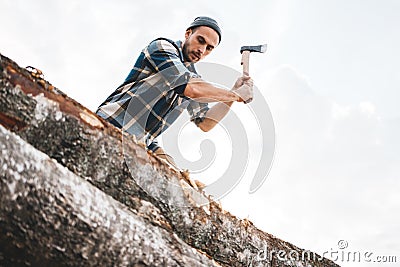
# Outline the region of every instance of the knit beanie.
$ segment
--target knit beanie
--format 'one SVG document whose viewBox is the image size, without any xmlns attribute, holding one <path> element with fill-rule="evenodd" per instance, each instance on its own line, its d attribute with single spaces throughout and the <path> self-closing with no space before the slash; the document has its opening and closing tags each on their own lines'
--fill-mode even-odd
<svg viewBox="0 0 400 267">
<path fill-rule="evenodd" d="M 219 37 L 219 44 L 221 40 L 221 30 L 217 22 L 213 19 L 209 17 L 203 16 L 201 16 L 194 19 L 194 20 L 187 29 L 191 29 L 195 27 L 202 26 L 206 26 L 211 28 L 215 31 L 216 31 Z"/>
</svg>

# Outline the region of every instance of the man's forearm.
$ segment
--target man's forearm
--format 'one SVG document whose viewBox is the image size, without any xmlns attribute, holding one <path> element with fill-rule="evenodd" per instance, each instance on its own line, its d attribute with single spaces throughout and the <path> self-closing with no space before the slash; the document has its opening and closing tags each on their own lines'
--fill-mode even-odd
<svg viewBox="0 0 400 267">
<path fill-rule="evenodd" d="M 221 88 L 215 86 L 201 79 L 197 78 L 194 78 L 190 80 L 185 89 L 184 94 L 186 96 L 196 100 L 196 101 L 205 103 L 216 102 L 222 102 L 227 103 L 236 101 L 240 101 L 240 97 L 236 94 L 231 91 L 228 91 Z"/>
<path fill-rule="evenodd" d="M 214 105 L 211 109 L 207 111 L 206 116 L 206 117 L 202 122 L 198 124 L 198 126 L 201 130 L 206 132 L 210 130 L 224 118 L 227 113 L 228 113 L 233 102 L 231 101 L 232 102 L 227 102 L 223 103 L 221 102 Z"/>
</svg>

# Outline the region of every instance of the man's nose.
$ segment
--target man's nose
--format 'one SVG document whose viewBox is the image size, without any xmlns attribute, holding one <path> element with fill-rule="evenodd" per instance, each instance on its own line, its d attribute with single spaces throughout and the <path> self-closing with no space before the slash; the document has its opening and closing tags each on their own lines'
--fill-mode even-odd
<svg viewBox="0 0 400 267">
<path fill-rule="evenodd" d="M 201 53 L 202 56 L 204 54 L 206 50 L 206 46 L 200 46 L 199 48 L 199 52 Z"/>
</svg>

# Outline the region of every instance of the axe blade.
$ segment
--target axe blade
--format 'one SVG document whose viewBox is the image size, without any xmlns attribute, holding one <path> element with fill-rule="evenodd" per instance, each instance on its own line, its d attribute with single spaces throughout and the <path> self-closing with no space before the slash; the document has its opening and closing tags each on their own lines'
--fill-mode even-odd
<svg viewBox="0 0 400 267">
<path fill-rule="evenodd" d="M 241 53 L 244 51 L 257 52 L 261 53 L 265 53 L 267 49 L 267 44 L 262 44 L 264 45 L 252 46 L 242 46 L 240 50 L 240 54 Z"/>
</svg>

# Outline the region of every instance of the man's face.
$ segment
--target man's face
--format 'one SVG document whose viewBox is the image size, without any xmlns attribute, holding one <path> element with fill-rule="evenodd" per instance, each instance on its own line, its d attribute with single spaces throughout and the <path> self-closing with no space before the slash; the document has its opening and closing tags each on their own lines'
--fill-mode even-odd
<svg viewBox="0 0 400 267">
<path fill-rule="evenodd" d="M 192 62 L 194 63 L 199 61 L 209 54 L 210 54 L 213 49 L 218 45 L 219 37 L 217 33 L 212 29 L 203 25 L 192 30 L 190 29 L 186 31 L 185 36 L 185 41 L 183 45 L 183 53 L 186 61 Z"/>
</svg>

